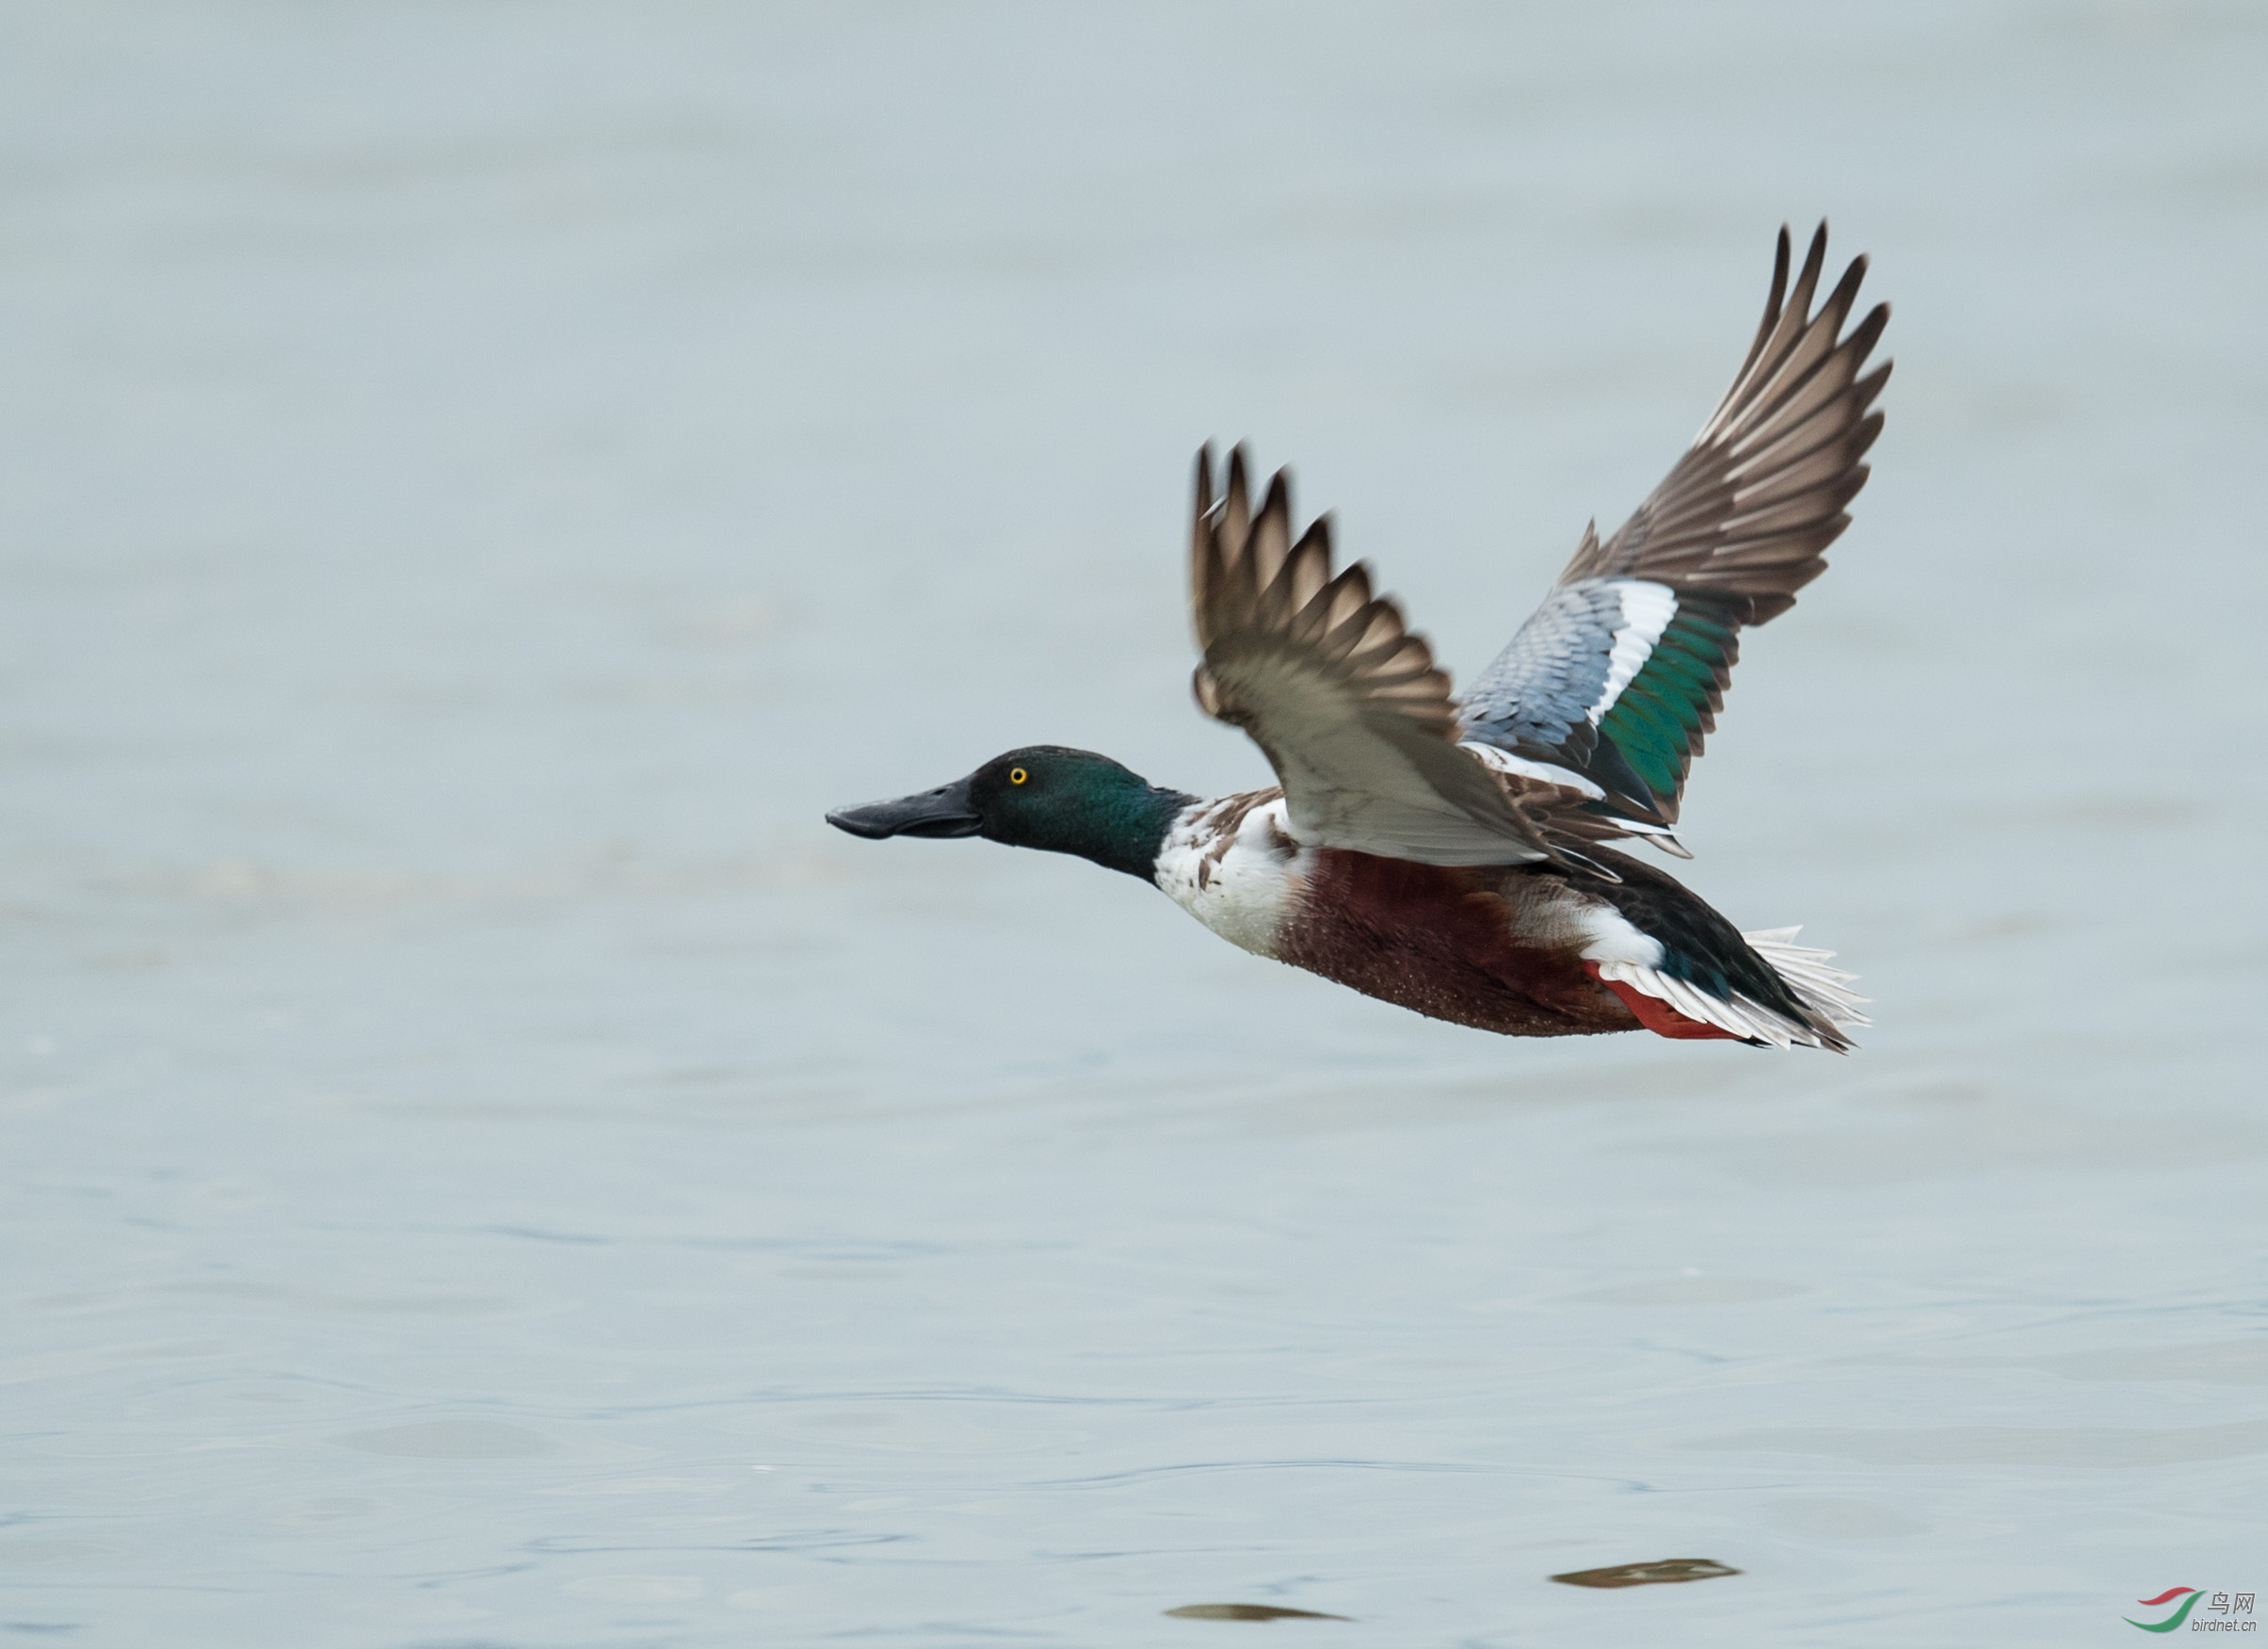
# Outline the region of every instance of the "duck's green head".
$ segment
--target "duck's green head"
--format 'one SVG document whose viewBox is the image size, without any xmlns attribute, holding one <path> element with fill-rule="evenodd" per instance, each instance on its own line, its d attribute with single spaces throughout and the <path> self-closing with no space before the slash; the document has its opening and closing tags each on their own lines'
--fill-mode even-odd
<svg viewBox="0 0 2268 1649">
<path fill-rule="evenodd" d="M 1096 752 L 1054 746 L 1034 746 L 1007 752 L 959 781 L 905 798 L 829 812 L 827 821 L 850 833 L 874 840 L 897 835 L 941 837 L 980 835 L 1002 844 L 1070 853 L 1149 881 L 1172 818 L 1196 798 L 1152 785 L 1118 763 Z"/>
</svg>

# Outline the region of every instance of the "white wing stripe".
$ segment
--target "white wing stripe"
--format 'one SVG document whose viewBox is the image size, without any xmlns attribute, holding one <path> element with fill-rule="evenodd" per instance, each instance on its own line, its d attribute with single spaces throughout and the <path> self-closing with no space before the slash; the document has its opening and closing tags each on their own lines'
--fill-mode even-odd
<svg viewBox="0 0 2268 1649">
<path fill-rule="evenodd" d="M 1678 609 L 1676 592 L 1667 585 L 1647 580 L 1617 580 L 1612 587 L 1617 595 L 1623 622 L 1617 631 L 1609 658 L 1607 677 L 1599 699 L 1586 713 L 1593 727 L 1598 725 L 1649 658 L 1658 639 Z"/>
<path fill-rule="evenodd" d="M 1540 780 L 1574 790 L 1590 800 L 1603 800 L 1605 792 L 1600 785 L 1571 769 L 1552 764 L 1522 758 L 1496 746 L 1465 739 L 1458 746 L 1488 767 L 1512 775 Z"/>
</svg>

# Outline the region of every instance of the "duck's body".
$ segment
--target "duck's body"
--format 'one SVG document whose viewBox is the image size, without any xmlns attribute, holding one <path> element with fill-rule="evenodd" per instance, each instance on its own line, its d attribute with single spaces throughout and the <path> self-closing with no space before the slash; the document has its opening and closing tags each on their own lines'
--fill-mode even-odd
<svg viewBox="0 0 2268 1649">
<path fill-rule="evenodd" d="M 1280 791 L 1268 789 L 1194 804 L 1182 816 L 1158 863 L 1156 881 L 1163 891 L 1214 932 L 1252 953 L 1286 962 L 1425 1015 L 1503 1034 L 1542 1036 L 1633 1029 L 1639 1024 L 1626 1006 L 1584 974 L 1582 963 L 1584 947 L 1614 943 L 1619 924 L 1605 906 L 1590 908 L 1557 878 L 1535 876 L 1526 866 L 1441 867 L 1343 849 L 1302 847 L 1291 833 Z"/>
<path fill-rule="evenodd" d="M 1680 1039 L 1735 1039 L 1789 1043 L 1816 1034 L 1780 982 L 1775 962 L 1831 988 L 1842 976 L 1818 967 L 1825 955 L 1788 946 L 1785 932 L 1744 935 L 1667 875 L 1609 849 L 1593 852 L 1620 881 L 1568 873 L 1552 865 L 1440 866 L 1357 851 L 1303 846 L 1292 833 L 1281 790 L 1274 788 L 1190 802 L 1174 816 L 1151 872 L 1155 885 L 1214 932 L 1243 948 L 1437 1019 L 1512 1036 L 1587 1035 L 1647 1028 Z"/>
<path fill-rule="evenodd" d="M 1648 1029 L 1670 1038 L 1848 1049 L 1841 1026 L 1863 1022 L 1827 953 L 1793 946 L 1793 928 L 1745 934 L 1673 878 L 1601 844 L 1636 837 L 1687 857 L 1673 834 L 1687 769 L 1722 701 L 1742 628 L 1775 618 L 1825 565 L 1819 554 L 1844 527 L 1881 415 L 1868 411 L 1889 370 L 1859 371 L 1888 315 L 1881 306 L 1842 336 L 1864 262 L 1856 263 L 1815 316 L 1810 307 L 1826 248 L 1823 228 L 1791 296 L 1786 232 L 1763 323 L 1732 390 L 1662 489 L 1605 544 L 1589 531 L 1558 585 L 1461 704 L 1392 602 L 1374 596 L 1360 563 L 1334 575 L 1327 521 L 1292 543 L 1288 482 L 1280 471 L 1257 513 L 1249 507 L 1241 448 L 1215 503 L 1210 454 L 1200 454 L 1191 560 L 1200 706 L 1252 735 L 1282 784 L 1211 800 L 1153 786 L 1105 756 L 1045 745 L 1016 750 L 937 791 L 828 815 L 856 835 L 971 835 L 1073 854 L 1149 881 L 1230 943 L 1429 1016 L 1509 1036 L 1561 1036 Z"/>
</svg>

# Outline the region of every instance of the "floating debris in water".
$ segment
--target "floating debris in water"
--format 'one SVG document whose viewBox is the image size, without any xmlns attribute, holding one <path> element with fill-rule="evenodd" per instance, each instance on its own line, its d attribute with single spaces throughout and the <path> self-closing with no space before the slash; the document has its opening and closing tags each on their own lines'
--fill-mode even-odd
<svg viewBox="0 0 2268 1649">
<path fill-rule="evenodd" d="M 1587 1588 L 1613 1589 L 1643 1585 L 1679 1583 L 1737 1575 L 1743 1572 L 1712 1560 L 1683 1559 L 1633 1563 L 1550 1576 L 1554 1582 Z"/>
<path fill-rule="evenodd" d="M 1299 1619 L 1346 1621 L 1349 1617 L 1282 1607 L 1239 1603 L 1207 1603 L 1178 1607 L 1163 1611 L 1166 1616 L 1184 1619 L 1264 1622 L 1281 1619 Z"/>
</svg>

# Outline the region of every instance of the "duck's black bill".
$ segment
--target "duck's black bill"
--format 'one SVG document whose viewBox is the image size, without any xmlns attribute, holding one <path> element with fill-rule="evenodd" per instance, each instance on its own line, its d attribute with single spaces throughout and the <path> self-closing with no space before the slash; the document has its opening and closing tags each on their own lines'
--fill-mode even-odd
<svg viewBox="0 0 2268 1649">
<path fill-rule="evenodd" d="M 830 811 L 826 816 L 828 823 L 851 834 L 871 840 L 902 835 L 934 838 L 964 837 L 978 834 L 982 821 L 970 798 L 970 782 L 966 779 L 914 796 Z"/>
</svg>

